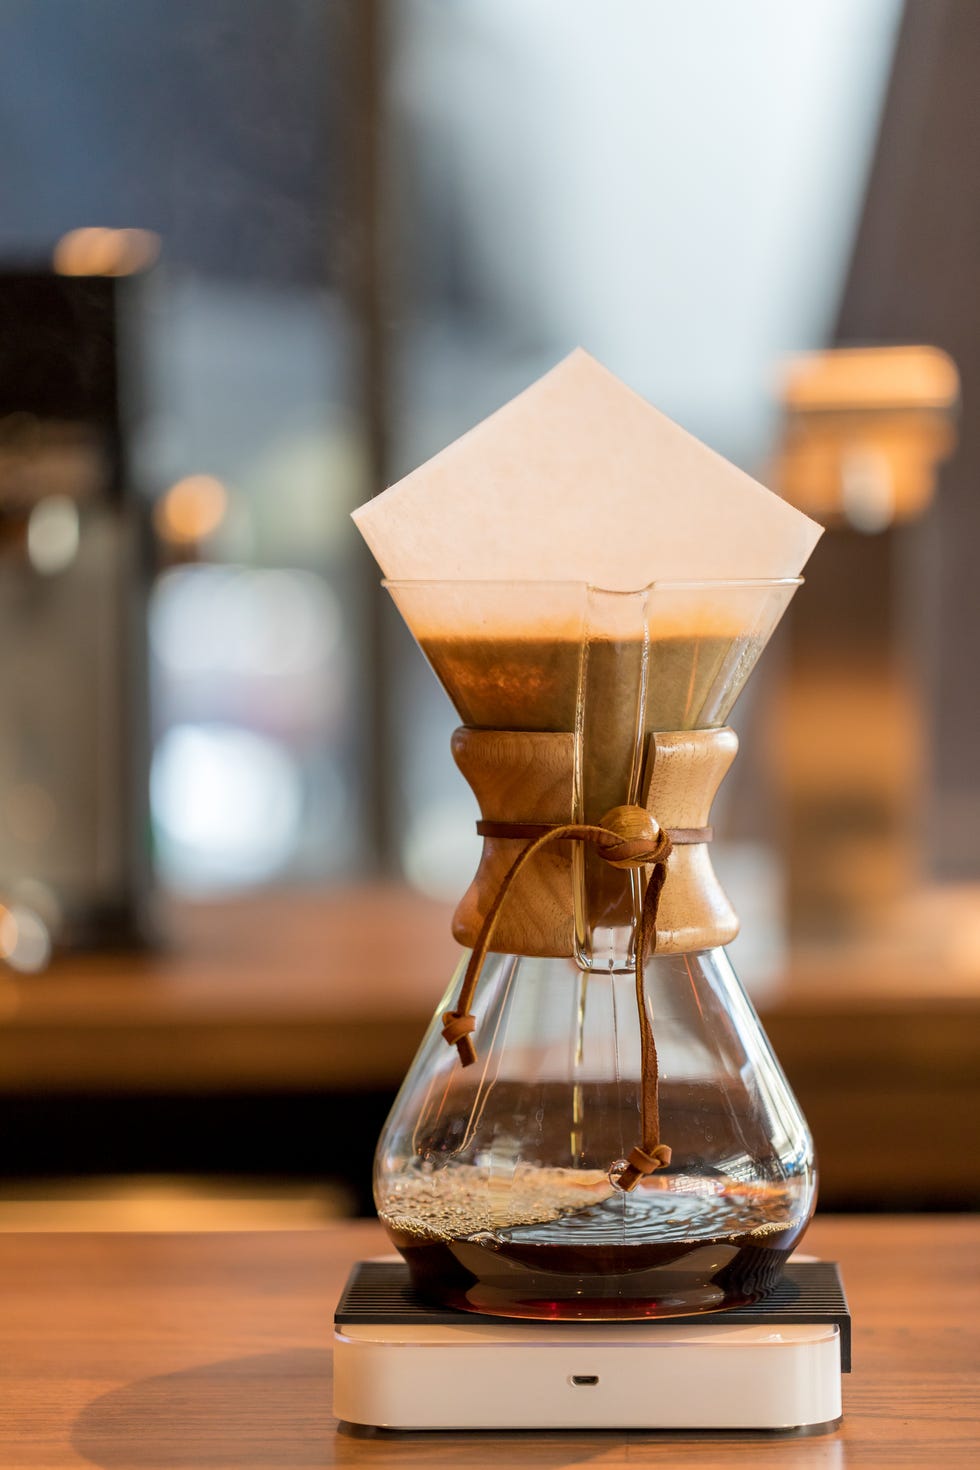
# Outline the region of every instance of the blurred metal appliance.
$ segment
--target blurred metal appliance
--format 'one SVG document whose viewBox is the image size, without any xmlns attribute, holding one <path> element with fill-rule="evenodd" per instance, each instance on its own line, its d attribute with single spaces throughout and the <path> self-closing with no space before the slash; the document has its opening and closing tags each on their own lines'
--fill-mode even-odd
<svg viewBox="0 0 980 1470">
<path fill-rule="evenodd" d="M 134 419 L 133 314 L 140 279 L 127 276 L 8 272 L 0 274 L 0 873 L 0 958 L 19 969 L 41 968 L 51 944 L 74 947 L 135 942 L 145 933 L 150 879 L 144 638 L 144 555 L 141 517 L 130 483 L 130 430 Z"/>
</svg>

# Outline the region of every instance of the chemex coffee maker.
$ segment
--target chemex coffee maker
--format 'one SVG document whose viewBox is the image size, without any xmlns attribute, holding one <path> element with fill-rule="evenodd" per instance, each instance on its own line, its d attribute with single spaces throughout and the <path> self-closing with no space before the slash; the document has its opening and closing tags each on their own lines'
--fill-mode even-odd
<svg viewBox="0 0 980 1470">
<path fill-rule="evenodd" d="M 387 588 L 459 713 L 452 754 L 480 803 L 483 858 L 453 917 L 462 955 L 377 1146 L 375 1201 L 398 1258 L 360 1264 L 337 1310 L 336 1414 L 357 1423 L 400 1428 L 790 1428 L 836 1421 L 847 1319 L 834 1266 L 787 1262 L 815 1208 L 816 1176 L 808 1127 L 724 951 L 739 924 L 711 868 L 711 802 L 738 749 L 726 718 L 794 592 L 819 528 L 656 412 L 580 351 L 498 413 L 354 517 L 388 576 Z"/>
</svg>

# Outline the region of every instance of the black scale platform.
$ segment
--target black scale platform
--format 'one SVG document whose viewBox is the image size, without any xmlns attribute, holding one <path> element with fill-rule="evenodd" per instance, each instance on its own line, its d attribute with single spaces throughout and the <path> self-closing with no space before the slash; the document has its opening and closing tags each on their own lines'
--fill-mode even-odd
<svg viewBox="0 0 980 1470">
<path fill-rule="evenodd" d="M 789 1262 L 775 1290 L 759 1302 L 717 1314 L 720 1321 L 749 1325 L 804 1324 L 837 1324 L 840 1333 L 841 1371 L 851 1371 L 851 1320 L 838 1265 L 831 1261 Z M 412 1287 L 407 1266 L 403 1262 L 365 1261 L 356 1265 L 335 1310 L 335 1326 L 404 1324 L 443 1326 L 463 1322 L 480 1322 L 499 1326 L 507 1319 L 431 1306 L 418 1296 Z M 712 1313 L 662 1319 L 672 1325 L 704 1322 Z M 514 1319 L 511 1324 L 547 1331 L 550 1323 L 545 1320 Z M 636 1319 L 649 1325 L 653 1319 Z"/>
</svg>

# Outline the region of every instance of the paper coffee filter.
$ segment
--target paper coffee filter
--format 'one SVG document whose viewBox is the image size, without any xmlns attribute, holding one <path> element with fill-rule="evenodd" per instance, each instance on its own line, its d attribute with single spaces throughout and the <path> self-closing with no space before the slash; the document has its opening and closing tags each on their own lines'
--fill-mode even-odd
<svg viewBox="0 0 980 1470">
<path fill-rule="evenodd" d="M 437 455 L 354 513 L 354 520 L 387 577 L 394 581 L 462 581 L 578 583 L 630 593 L 654 583 L 797 577 L 822 532 L 820 527 L 653 408 L 579 348 L 531 387 Z M 711 598 L 706 589 L 699 607 L 710 616 Z"/>
</svg>

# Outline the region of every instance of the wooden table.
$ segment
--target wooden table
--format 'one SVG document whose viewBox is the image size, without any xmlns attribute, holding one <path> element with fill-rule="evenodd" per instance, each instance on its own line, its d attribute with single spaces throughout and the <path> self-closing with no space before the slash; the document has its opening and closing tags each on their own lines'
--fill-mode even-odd
<svg viewBox="0 0 980 1470">
<path fill-rule="evenodd" d="M 974 1467 L 980 1464 L 980 1221 L 967 1217 L 819 1219 L 807 1236 L 807 1248 L 841 1260 L 854 1314 L 854 1373 L 845 1380 L 845 1420 L 838 1432 L 805 1438 L 724 1434 L 698 1439 L 668 1433 L 361 1435 L 339 1429 L 330 1412 L 331 1310 L 352 1261 L 387 1248 L 380 1226 L 366 1222 L 310 1233 L 183 1236 L 23 1235 L 0 1239 L 0 1465 L 5 1470 L 53 1470 L 92 1465 L 108 1470 L 263 1470 L 340 1465 L 375 1467 L 550 1467 L 665 1465 L 714 1470 L 738 1466 L 777 1470 L 825 1470 L 829 1467 Z"/>
</svg>

